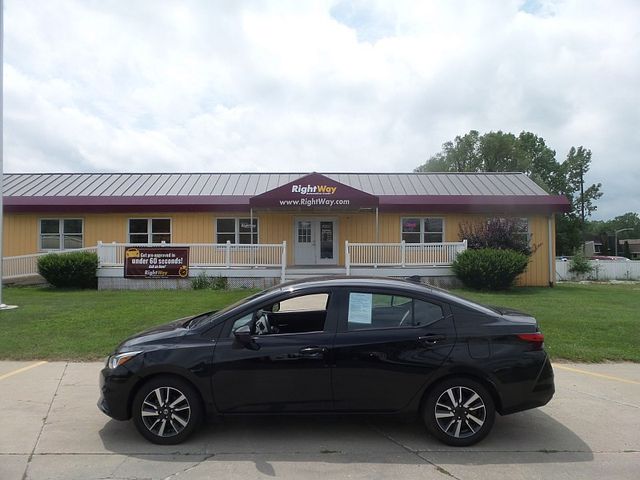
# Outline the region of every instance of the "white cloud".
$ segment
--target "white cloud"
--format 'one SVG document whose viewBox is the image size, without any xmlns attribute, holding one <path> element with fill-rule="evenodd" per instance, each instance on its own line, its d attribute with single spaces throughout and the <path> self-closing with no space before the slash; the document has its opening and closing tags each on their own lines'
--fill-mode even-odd
<svg viewBox="0 0 640 480">
<path fill-rule="evenodd" d="M 602 181 L 605 196 L 600 202 L 599 216 L 611 216 L 640 208 L 638 156 L 640 123 L 640 5 L 633 0 L 608 4 L 594 0 L 481 2 L 473 1 L 287 1 L 216 2 L 196 1 L 58 1 L 6 0 L 5 23 L 5 171 L 409 171 L 439 150 L 442 143 L 471 129 L 513 131 L 530 130 L 544 137 L 562 160 L 571 145 L 583 145 L 593 151 L 593 165 L 587 181 Z"/>
</svg>

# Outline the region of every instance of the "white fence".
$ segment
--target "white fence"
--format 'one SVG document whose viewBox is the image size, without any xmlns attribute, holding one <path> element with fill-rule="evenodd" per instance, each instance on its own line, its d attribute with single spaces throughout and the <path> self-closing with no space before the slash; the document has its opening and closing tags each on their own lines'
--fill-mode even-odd
<svg viewBox="0 0 640 480">
<path fill-rule="evenodd" d="M 466 240 L 461 242 L 427 243 L 407 243 L 403 241 L 399 243 L 353 243 L 345 242 L 345 266 L 347 275 L 350 274 L 350 268 L 356 266 L 390 267 L 435 266 L 446 266 L 451 265 L 459 253 L 468 249 Z"/>
<path fill-rule="evenodd" d="M 556 277 L 557 281 L 590 280 L 598 281 L 617 280 L 640 280 L 640 261 L 608 261 L 592 260 L 590 262 L 593 268 L 592 272 L 586 275 L 577 275 L 569 271 L 571 261 L 556 261 Z"/>
<path fill-rule="evenodd" d="M 53 252 L 43 252 L 41 253 L 9 257 L 3 257 L 2 279 L 17 279 L 23 277 L 33 276 L 38 274 L 37 263 L 39 258 Z M 56 251 L 53 253 L 68 253 L 81 251 L 96 252 L 97 246 L 84 248 Z"/>
</svg>

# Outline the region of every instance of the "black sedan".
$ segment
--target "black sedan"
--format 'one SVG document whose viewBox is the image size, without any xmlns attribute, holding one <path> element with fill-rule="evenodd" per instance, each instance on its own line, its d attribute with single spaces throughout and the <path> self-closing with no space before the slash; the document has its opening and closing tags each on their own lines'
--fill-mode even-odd
<svg viewBox="0 0 640 480">
<path fill-rule="evenodd" d="M 108 360 L 101 373 L 99 409 L 116 420 L 132 419 L 140 433 L 153 443 L 176 444 L 188 437 L 205 417 L 251 414 L 388 413 L 418 413 L 431 434 L 449 445 L 466 446 L 482 440 L 492 428 L 496 411 L 503 415 L 545 405 L 554 395 L 553 369 L 543 347 L 543 337 L 534 318 L 518 311 L 480 305 L 438 289 L 414 282 L 382 278 L 345 277 L 316 279 L 278 285 L 219 311 L 182 319 L 141 333 L 124 341 Z"/>
</svg>

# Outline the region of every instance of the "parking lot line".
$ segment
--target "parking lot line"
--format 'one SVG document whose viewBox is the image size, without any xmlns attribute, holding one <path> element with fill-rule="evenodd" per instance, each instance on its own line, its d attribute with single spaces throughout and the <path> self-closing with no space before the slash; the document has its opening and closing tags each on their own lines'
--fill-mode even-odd
<svg viewBox="0 0 640 480">
<path fill-rule="evenodd" d="M 0 381 L 15 375 L 26 371 L 42 365 L 48 363 L 47 361 L 41 361 L 34 364 L 32 364 L 10 372 L 0 376 Z"/>
<path fill-rule="evenodd" d="M 553 367 L 555 369 L 559 369 L 592 376 L 597 377 L 603 378 L 615 381 L 626 383 L 640 385 L 640 382 L 619 377 L 602 374 L 574 368 L 562 365 L 554 364 Z"/>
</svg>

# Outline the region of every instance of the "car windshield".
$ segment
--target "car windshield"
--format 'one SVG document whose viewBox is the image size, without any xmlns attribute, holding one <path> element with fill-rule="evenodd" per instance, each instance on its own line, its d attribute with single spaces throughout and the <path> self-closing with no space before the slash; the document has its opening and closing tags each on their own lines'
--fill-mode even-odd
<svg viewBox="0 0 640 480">
<path fill-rule="evenodd" d="M 276 289 L 280 288 L 280 286 L 276 286 L 269 289 L 258 292 L 243 298 L 219 310 L 212 312 L 209 314 L 205 314 L 195 318 L 188 324 L 189 328 L 194 328 L 206 321 L 213 320 L 223 315 L 237 307 L 241 305 L 251 301 L 268 293 Z"/>
</svg>

